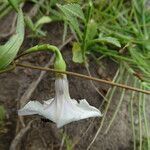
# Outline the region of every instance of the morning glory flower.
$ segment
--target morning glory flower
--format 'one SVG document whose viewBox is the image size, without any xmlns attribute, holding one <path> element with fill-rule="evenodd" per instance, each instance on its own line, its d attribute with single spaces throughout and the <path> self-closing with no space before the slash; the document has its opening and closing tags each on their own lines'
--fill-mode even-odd
<svg viewBox="0 0 150 150">
<path fill-rule="evenodd" d="M 85 99 L 81 100 L 78 103 L 75 99 L 71 99 L 69 92 L 68 82 L 67 77 L 66 75 L 58 75 L 60 76 L 56 76 L 55 85 L 55 97 L 51 99 L 46 101 L 42 104 L 40 102 L 36 101 L 30 101 L 21 109 L 18 112 L 19 115 L 32 115 L 37 114 L 46 118 L 56 123 L 58 128 L 59 128 L 71 122 L 76 121 L 83 119 L 85 119 L 91 117 L 98 117 L 102 116 L 100 111 L 96 108 L 90 105 L 89 104 Z"/>
</svg>

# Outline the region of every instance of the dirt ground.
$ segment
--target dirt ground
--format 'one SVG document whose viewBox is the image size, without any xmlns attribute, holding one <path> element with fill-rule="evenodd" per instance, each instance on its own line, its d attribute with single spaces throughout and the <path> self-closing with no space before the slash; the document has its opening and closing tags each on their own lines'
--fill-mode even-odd
<svg viewBox="0 0 150 150">
<path fill-rule="evenodd" d="M 24 135 L 21 139 L 16 149 L 19 150 L 47 150 L 68 149 L 66 146 L 66 141 L 63 145 L 63 135 L 67 134 L 67 139 L 68 145 L 74 145 L 72 149 L 79 150 L 86 150 L 86 149 L 93 138 L 100 125 L 101 118 L 92 118 L 71 123 L 67 125 L 60 129 L 57 129 L 55 124 L 51 122 L 43 122 L 39 116 L 26 116 L 24 118 L 26 126 L 31 120 L 34 120 L 30 128 Z M 18 120 L 17 111 L 19 102 L 22 96 L 26 91 L 32 82 L 37 80 L 41 72 L 29 69 L 25 69 L 17 68 L 16 70 L 0 75 L 0 105 L 3 105 L 5 108 L 7 113 L 4 127 L 0 131 L 0 150 L 5 150 L 9 149 L 12 142 L 16 136 L 22 128 Z M 131 125 L 129 119 L 128 108 L 128 104 L 129 98 L 127 95 L 110 130 L 107 135 L 103 135 L 103 131 L 107 126 L 109 122 L 113 112 L 115 111 L 118 101 L 117 96 L 118 98 L 119 90 L 117 95 L 113 98 L 111 106 L 107 115 L 107 119 L 104 123 L 104 127 L 91 148 L 91 150 L 128 150 L 132 149 L 132 140 Z M 71 97 L 79 100 L 85 98 L 92 105 L 98 108 L 102 102 L 102 98 L 96 91 L 91 84 L 90 81 L 68 76 Z M 23 44 L 22 48 L 23 50 L 34 45 L 41 43 L 47 43 L 57 45 L 61 45 L 62 27 L 61 23 L 55 24 L 52 23 L 44 26 L 44 30 L 47 30 L 47 37 L 40 39 L 40 38 L 35 40 L 30 38 L 26 38 Z M 43 100 L 49 99 L 54 96 L 54 73 L 46 73 L 41 81 L 33 93 L 30 99 L 42 101 Z M 84 74 L 87 74 L 87 71 L 83 65 L 78 65 L 72 62 L 71 46 L 68 44 L 63 48 L 62 53 L 67 63 L 67 70 L 76 72 Z M 28 57 L 24 57 L 20 62 L 36 65 L 44 66 L 49 60 L 51 56 L 46 53 L 38 53 Z M 105 68 L 103 72 L 108 78 L 112 79 L 117 69 L 117 65 L 109 60 L 105 59 L 102 64 Z M 96 77 L 101 78 L 104 77 L 97 72 L 100 66 L 96 64 L 94 60 L 91 57 L 89 61 L 91 74 Z M 5 24 L 9 21 L 0 21 L 0 31 L 8 32 L 9 27 L 8 23 L 6 27 Z M 107 85 L 95 83 L 100 91 L 107 91 L 108 87 Z M 0 40 L 1 44 L 5 42 L 8 38 Z M 7 18 L 11 23 L 11 18 Z M 27 36 L 29 31 L 26 31 Z M 104 108 L 101 109 L 102 113 Z M 5 26 L 5 30 L 3 30 L 4 26 Z"/>
</svg>

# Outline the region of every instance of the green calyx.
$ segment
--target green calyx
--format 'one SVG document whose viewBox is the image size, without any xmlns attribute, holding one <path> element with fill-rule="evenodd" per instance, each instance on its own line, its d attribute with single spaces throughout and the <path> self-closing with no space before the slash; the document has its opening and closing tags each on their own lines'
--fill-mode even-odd
<svg viewBox="0 0 150 150">
<path fill-rule="evenodd" d="M 47 51 L 54 52 L 55 54 L 54 69 L 60 71 L 66 71 L 66 64 L 59 49 L 55 46 L 47 44 L 43 44 L 45 45 L 38 45 L 31 48 L 27 50 L 26 50 L 24 54 L 27 54 L 39 51 Z"/>
<path fill-rule="evenodd" d="M 54 65 L 54 69 L 61 71 L 66 71 L 66 64 L 59 50 L 57 51 L 55 51 L 56 56 L 55 59 Z"/>
</svg>

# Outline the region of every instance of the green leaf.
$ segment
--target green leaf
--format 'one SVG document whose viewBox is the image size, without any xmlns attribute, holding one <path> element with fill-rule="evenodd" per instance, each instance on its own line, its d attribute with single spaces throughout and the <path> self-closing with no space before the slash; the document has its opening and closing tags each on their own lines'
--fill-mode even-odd
<svg viewBox="0 0 150 150">
<path fill-rule="evenodd" d="M 57 1 L 58 0 L 50 0 L 50 7 L 54 6 L 55 4 L 56 6 Z"/>
<path fill-rule="evenodd" d="M 52 21 L 53 20 L 49 17 L 47 16 L 42 16 L 35 24 L 35 29 L 39 27 L 40 25 L 48 23 Z"/>
<path fill-rule="evenodd" d="M 72 32 L 76 33 L 80 40 L 81 38 L 82 40 L 82 32 L 80 30 L 79 24 L 77 19 L 77 15 L 75 16 L 71 13 L 65 10 L 67 9 L 64 9 L 64 6 L 59 5 L 57 6 L 61 9 L 65 16 L 65 19 L 69 22 L 70 28 L 74 31 Z M 72 4 L 69 4 L 66 6 L 70 5 Z"/>
<path fill-rule="evenodd" d="M 30 17 L 28 16 L 25 17 L 25 22 L 28 27 L 33 31 L 34 31 L 34 25 Z"/>
<path fill-rule="evenodd" d="M 6 112 L 3 106 L 0 105 L 0 126 L 2 124 L 5 117 L 5 114 Z"/>
<path fill-rule="evenodd" d="M 73 4 L 62 5 L 64 6 L 60 5 L 57 6 L 61 9 L 61 11 L 67 16 L 69 14 L 73 16 L 77 17 L 83 20 L 84 21 L 85 21 L 85 17 L 83 12 L 79 4 L 75 4 L 71 3 Z"/>
<path fill-rule="evenodd" d="M 149 53 L 147 53 L 147 55 L 144 56 L 142 52 L 141 54 L 141 50 L 140 52 L 141 49 L 137 47 L 129 47 L 129 51 L 131 55 L 133 60 L 135 61 L 137 65 L 140 69 L 141 70 L 143 71 L 146 76 L 146 73 L 149 77 L 150 73 L 150 66 L 149 68 L 150 64 L 150 59 L 146 59 L 146 56 L 148 56 Z"/>
<path fill-rule="evenodd" d="M 119 40 L 113 37 L 101 37 L 99 38 L 94 41 L 99 42 L 109 43 L 118 47 L 121 47 L 121 45 L 119 41 L 117 41 Z"/>
<path fill-rule="evenodd" d="M 73 61 L 76 63 L 83 63 L 84 62 L 81 48 L 80 44 L 76 42 L 75 43 L 74 41 L 72 50 L 73 54 Z"/>
<path fill-rule="evenodd" d="M 81 0 L 65 0 L 65 2 L 70 3 L 81 3 Z"/>
<path fill-rule="evenodd" d="M 96 35 L 97 33 L 97 26 L 96 22 L 92 19 L 88 22 L 87 27 L 86 40 L 88 41 L 93 39 Z"/>
<path fill-rule="evenodd" d="M 8 1 L 17 12 L 19 11 L 19 6 L 20 0 L 8 0 Z"/>
<path fill-rule="evenodd" d="M 71 29 L 73 29 L 78 36 L 80 40 L 81 38 L 82 40 L 82 33 L 80 29 L 78 21 L 76 17 L 71 17 L 73 16 L 68 15 L 68 21 L 69 19 Z"/>
<path fill-rule="evenodd" d="M 22 44 L 24 37 L 24 19 L 23 15 L 22 10 L 19 10 L 18 14 L 18 18 L 17 23 L 16 31 L 15 35 L 12 36 L 6 44 L 2 45 L 0 45 L 0 70 L 5 68 L 6 67 L 13 61 L 19 50 Z"/>
</svg>

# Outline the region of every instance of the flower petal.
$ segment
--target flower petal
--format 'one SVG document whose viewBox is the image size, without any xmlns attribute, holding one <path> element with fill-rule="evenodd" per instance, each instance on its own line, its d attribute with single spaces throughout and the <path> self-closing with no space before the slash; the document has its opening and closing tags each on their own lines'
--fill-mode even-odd
<svg viewBox="0 0 150 150">
<path fill-rule="evenodd" d="M 37 101 L 29 101 L 22 109 L 18 110 L 18 115 L 27 115 L 40 114 L 38 113 L 42 110 L 42 106 L 43 107 L 41 103 Z"/>
<path fill-rule="evenodd" d="M 79 101 L 81 102 L 77 104 L 77 106 L 88 111 L 90 110 L 93 111 L 94 110 L 96 112 L 100 113 L 101 117 L 102 115 L 99 110 L 95 107 L 90 105 L 89 104 L 85 99 L 84 99 Z"/>
<path fill-rule="evenodd" d="M 45 106 L 45 107 L 49 105 L 53 102 L 54 98 L 50 99 L 46 101 L 45 100 L 43 105 Z"/>
<path fill-rule="evenodd" d="M 64 105 L 61 107 L 63 107 L 60 113 L 58 114 L 60 114 L 59 119 L 57 123 L 57 127 L 59 128 L 66 124 L 67 124 L 73 121 L 77 121 L 83 119 L 93 117 L 98 117 L 102 116 L 102 115 L 98 109 L 92 106 L 90 106 L 86 100 L 81 100 L 79 104 L 76 100 L 69 99 L 71 100 L 66 100 L 64 101 Z"/>
<path fill-rule="evenodd" d="M 21 109 L 18 112 L 19 115 L 27 115 L 38 114 L 56 123 L 58 128 L 62 127 L 62 126 L 71 122 L 76 121 L 87 118 L 92 117 L 98 117 L 102 116 L 101 112 L 96 108 L 92 106 L 90 106 L 88 102 L 84 99 L 82 100 L 78 103 L 75 99 L 71 99 L 69 93 L 69 88 L 67 78 L 68 77 L 64 76 L 60 78 L 58 78 L 56 79 L 55 84 L 55 98 L 45 101 L 42 105 L 40 102 L 36 101 L 31 101 L 28 103 Z"/>
<path fill-rule="evenodd" d="M 40 102 L 36 101 L 29 101 L 22 109 L 18 110 L 18 115 L 22 115 L 22 116 L 26 115 L 30 115 L 37 114 L 42 116 L 54 122 L 56 122 L 56 112 L 55 107 L 56 109 L 55 103 L 53 103 L 53 99 L 52 99 L 50 100 L 49 100 L 42 105 Z M 51 104 L 50 102 L 51 100 Z"/>
</svg>

